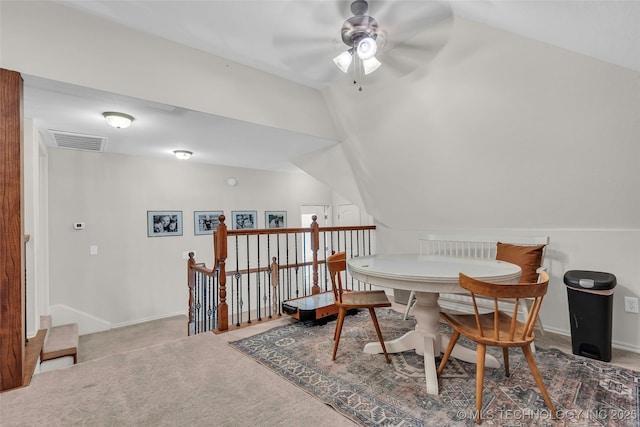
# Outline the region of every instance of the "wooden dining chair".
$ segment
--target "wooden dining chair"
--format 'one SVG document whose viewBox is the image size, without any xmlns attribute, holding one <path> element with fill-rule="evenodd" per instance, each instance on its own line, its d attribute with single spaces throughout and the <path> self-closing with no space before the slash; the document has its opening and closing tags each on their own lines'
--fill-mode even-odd
<svg viewBox="0 0 640 427">
<path fill-rule="evenodd" d="M 338 315 L 334 337 L 334 344 L 332 360 L 335 360 L 345 316 L 349 310 L 364 308 L 368 309 L 371 317 L 380 343 L 387 363 L 390 363 L 390 361 L 375 312 L 375 308 L 380 307 L 392 307 L 384 291 L 380 290 L 364 291 L 354 291 L 346 290 L 342 282 L 342 272 L 346 270 L 346 255 L 343 251 L 327 257 L 327 264 L 333 289 L 335 304 L 338 308 Z"/>
<path fill-rule="evenodd" d="M 449 314 L 441 311 L 441 316 L 454 330 L 437 371 L 440 376 L 460 335 L 464 335 L 477 343 L 476 404 L 476 423 L 481 424 L 482 395 L 484 376 L 486 346 L 502 347 L 506 377 L 510 375 L 509 366 L 509 347 L 520 347 L 541 393 L 554 418 L 556 418 L 556 412 L 547 391 L 530 346 L 534 339 L 534 328 L 543 298 L 547 291 L 549 279 L 547 272 L 542 272 L 538 282 L 529 284 L 497 284 L 480 281 L 460 273 L 460 285 L 471 293 L 474 314 Z M 480 313 L 476 301 L 478 297 L 489 298 L 493 301 L 493 311 L 488 313 Z M 531 304 L 531 308 L 523 322 L 518 320 L 518 308 L 526 298 Z M 499 310 L 498 301 L 510 300 L 513 305 L 513 312 L 509 314 Z"/>
</svg>

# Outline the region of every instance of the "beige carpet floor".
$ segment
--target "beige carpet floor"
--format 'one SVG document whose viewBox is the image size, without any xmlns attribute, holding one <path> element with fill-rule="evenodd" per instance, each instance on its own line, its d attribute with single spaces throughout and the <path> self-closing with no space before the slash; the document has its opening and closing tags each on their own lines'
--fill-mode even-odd
<svg viewBox="0 0 640 427">
<path fill-rule="evenodd" d="M 264 426 L 306 425 L 323 426 L 353 426 L 352 422 L 263 366 L 244 356 L 228 345 L 228 341 L 237 339 L 292 321 L 288 319 L 282 319 L 221 335 L 210 333 L 173 339 L 163 343 L 147 345 L 144 329 L 155 326 L 142 324 L 102 334 L 102 341 L 108 344 L 96 346 L 101 349 L 95 352 L 88 343 L 101 337 L 83 337 L 80 346 L 81 362 L 74 366 L 35 375 L 30 386 L 0 394 L 0 425 L 6 426 Z M 186 335 L 186 318 L 168 319 L 165 324 L 182 323 Z M 114 336 L 125 341 L 109 346 Z"/>
<path fill-rule="evenodd" d="M 278 375 L 235 350 L 228 343 L 293 321 L 287 317 L 219 335 L 208 333 L 186 338 L 187 325 L 186 317 L 179 316 L 116 329 L 80 337 L 78 365 L 36 375 L 29 387 L 0 393 L 0 426 L 162 426 L 166 425 L 241 426 L 282 426 L 286 425 L 353 426 L 352 422 Z M 614 350 L 612 363 L 640 371 L 640 357 L 635 353 Z M 537 340 L 546 347 L 555 347 L 570 353 L 570 338 L 547 333 Z M 397 306 L 397 310 L 404 312 L 404 306 Z"/>
</svg>

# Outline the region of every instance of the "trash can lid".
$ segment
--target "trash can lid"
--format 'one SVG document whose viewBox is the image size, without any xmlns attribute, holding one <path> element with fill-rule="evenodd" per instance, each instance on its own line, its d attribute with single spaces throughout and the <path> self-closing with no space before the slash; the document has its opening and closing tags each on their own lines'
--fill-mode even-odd
<svg viewBox="0 0 640 427">
<path fill-rule="evenodd" d="M 616 276 L 610 273 L 593 271 L 579 270 L 572 270 L 566 272 L 564 276 L 564 282 L 568 287 L 582 289 L 598 290 L 613 289 L 616 285 Z"/>
</svg>

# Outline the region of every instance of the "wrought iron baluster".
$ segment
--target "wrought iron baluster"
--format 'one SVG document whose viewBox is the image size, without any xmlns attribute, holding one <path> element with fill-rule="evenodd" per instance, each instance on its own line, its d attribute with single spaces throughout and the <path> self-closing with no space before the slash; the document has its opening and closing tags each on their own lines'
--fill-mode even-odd
<svg viewBox="0 0 640 427">
<path fill-rule="evenodd" d="M 201 307 L 202 309 L 201 296 L 202 292 L 201 287 L 201 275 L 197 273 L 196 278 L 196 317 L 197 333 L 202 332 Z"/>
<path fill-rule="evenodd" d="M 210 311 L 211 323 L 211 331 L 217 328 L 216 320 L 217 318 L 216 314 L 217 300 L 218 300 L 217 295 L 217 289 L 218 289 L 216 281 L 216 274 L 210 276 L 210 284 L 212 292 L 211 293 Z"/>
<path fill-rule="evenodd" d="M 260 285 L 261 287 L 260 274 L 260 269 L 261 265 L 260 260 L 260 235 L 256 236 L 257 243 L 256 248 L 257 246 L 257 266 L 258 266 L 256 274 L 256 317 L 258 321 L 262 321 L 261 310 L 261 292 Z"/>
<path fill-rule="evenodd" d="M 235 305 L 236 305 L 235 315 L 232 314 L 232 318 L 236 318 L 235 322 L 236 326 L 240 326 L 242 319 L 242 308 L 243 304 L 242 291 L 242 275 L 238 271 L 233 275 L 232 284 L 232 289 L 235 289 L 236 297 L 236 301 Z"/>
<path fill-rule="evenodd" d="M 312 292 L 308 292 L 309 286 L 308 281 L 309 283 L 308 276 L 308 269 L 306 265 L 306 260 L 307 252 L 306 250 L 308 241 L 311 242 L 306 233 L 302 233 L 302 265 L 301 263 L 302 269 L 302 292 L 304 297 Z"/>
<path fill-rule="evenodd" d="M 247 308 L 248 306 L 247 315 L 247 323 L 252 324 L 251 317 L 251 285 L 250 262 L 250 255 L 249 234 L 246 237 L 246 244 L 247 266 L 247 271 L 246 275 L 247 279 Z"/>
<path fill-rule="evenodd" d="M 295 269 L 294 267 L 295 275 L 295 286 L 296 298 L 300 297 L 299 280 L 299 272 L 298 251 L 298 237 L 296 233 L 294 236 L 295 264 Z"/>
<path fill-rule="evenodd" d="M 273 317 L 272 305 L 268 302 L 272 300 L 272 290 L 271 275 L 272 263 L 268 270 L 267 275 L 265 278 L 265 283 L 267 283 L 267 287 L 265 291 L 265 297 L 264 295 L 265 303 L 265 310 L 269 309 L 268 310 L 268 319 Z M 271 260 L 271 252 L 270 246 L 271 240 L 271 235 L 267 235 L 267 260 Z"/>
<path fill-rule="evenodd" d="M 323 258 L 325 261 L 328 256 L 327 250 L 328 246 L 327 241 L 327 232 L 323 230 L 322 234 L 323 238 Z M 329 291 L 328 279 L 327 270 L 327 266 L 326 262 L 324 262 L 322 268 L 324 281 L 324 289 L 325 291 Z M 329 238 L 331 237 L 331 233 L 329 231 Z"/>
<path fill-rule="evenodd" d="M 202 299 L 203 303 L 202 312 L 203 330 L 206 331 L 208 324 L 207 320 L 208 309 L 207 302 L 208 298 L 208 294 L 207 281 L 206 276 L 200 274 L 201 278 L 202 294 Z"/>
<path fill-rule="evenodd" d="M 281 307 L 282 295 L 285 294 L 280 282 L 278 279 L 276 289 L 278 301 L 278 307 L 277 309 L 278 315 L 281 315 Z M 280 250 L 280 235 L 278 235 L 277 241 L 276 254 L 276 260 L 279 264 L 281 259 Z M 278 265 L 277 275 L 279 280 L 280 276 L 280 269 Z M 288 239 L 288 234 L 284 234 L 285 239 Z"/>
</svg>

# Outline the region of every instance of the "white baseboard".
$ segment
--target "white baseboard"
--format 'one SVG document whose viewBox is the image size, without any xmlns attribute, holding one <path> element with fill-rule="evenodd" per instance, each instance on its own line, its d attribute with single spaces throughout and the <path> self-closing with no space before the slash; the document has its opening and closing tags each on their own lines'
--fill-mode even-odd
<svg viewBox="0 0 640 427">
<path fill-rule="evenodd" d="M 150 321 L 158 320 L 171 317 L 180 316 L 188 316 L 187 312 L 183 311 L 179 311 L 181 312 L 177 312 L 148 317 L 120 323 L 112 324 L 111 328 L 118 328 L 133 325 Z"/>
<path fill-rule="evenodd" d="M 440 306 L 444 309 L 448 309 L 456 311 L 465 312 L 472 312 L 472 308 L 466 305 L 458 304 L 454 301 L 443 298 L 440 298 L 438 302 Z M 628 351 L 636 353 L 640 353 L 640 347 L 635 346 L 629 343 L 613 340 L 612 343 L 612 348 Z M 543 323 L 544 330 L 549 332 L 568 337 L 571 337 L 571 333 L 570 330 L 549 327 Z"/>
<path fill-rule="evenodd" d="M 52 317 L 52 326 L 74 323 L 78 323 L 78 331 L 79 335 L 83 335 L 108 330 L 112 328 L 112 324 L 105 320 L 65 305 L 61 304 L 51 305 L 50 308 L 49 313 Z"/>
<path fill-rule="evenodd" d="M 78 323 L 79 335 L 84 335 L 132 325 L 165 318 L 177 316 L 187 316 L 186 311 L 170 313 L 118 323 L 113 323 L 65 305 L 60 304 L 50 306 L 50 313 L 52 317 L 53 326 L 71 323 Z"/>
</svg>

